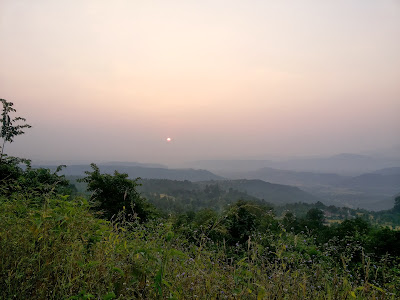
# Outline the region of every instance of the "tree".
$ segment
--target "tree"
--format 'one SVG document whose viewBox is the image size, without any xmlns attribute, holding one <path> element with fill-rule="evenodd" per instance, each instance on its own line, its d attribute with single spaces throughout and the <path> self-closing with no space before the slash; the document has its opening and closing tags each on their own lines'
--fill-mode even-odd
<svg viewBox="0 0 400 300">
<path fill-rule="evenodd" d="M 6 142 L 12 143 L 15 137 L 25 133 L 23 129 L 27 128 L 31 128 L 31 125 L 27 124 L 14 124 L 20 122 L 26 122 L 26 119 L 21 117 L 16 117 L 12 119 L 10 116 L 11 113 L 17 111 L 13 107 L 14 104 L 5 100 L 6 99 L 0 99 L 3 106 L 3 110 L 1 115 L 2 117 L 1 138 L 4 140 L 1 147 L 0 162 L 2 160 L 4 151 L 4 147 Z"/>
<path fill-rule="evenodd" d="M 340 239 L 344 239 L 347 236 L 356 236 L 357 234 L 364 235 L 368 234 L 368 233 L 371 229 L 371 225 L 365 220 L 359 217 L 358 217 L 354 219 L 348 219 L 344 221 L 340 224 L 337 227 L 335 231 L 335 235 L 339 237 Z"/>
<path fill-rule="evenodd" d="M 19 117 L 11 118 L 10 114 L 17 111 L 13 108 L 14 104 L 4 99 L 0 99 L 3 106 L 1 117 L 1 137 L 3 141 L 1 148 L 0 159 L 0 180 L 1 186 L 0 191 L 0 195 L 6 195 L 8 196 L 20 191 L 29 192 L 37 198 L 43 200 L 46 195 L 55 194 L 71 194 L 76 188 L 65 179 L 65 176 L 56 174 L 65 166 L 59 166 L 53 174 L 49 169 L 40 168 L 36 169 L 31 168 L 31 160 L 15 157 L 4 155 L 4 146 L 6 142 L 12 143 L 15 137 L 25 133 L 23 129 L 27 128 L 31 128 L 31 125 L 20 122 L 27 122 L 25 118 Z M 25 168 L 21 168 L 21 164 L 25 164 Z"/>
<path fill-rule="evenodd" d="M 155 211 L 154 207 L 146 201 L 146 199 L 142 198 L 137 189 L 138 185 L 137 180 L 132 180 L 128 179 L 128 174 L 116 172 L 115 170 L 114 175 L 106 174 L 101 174 L 99 167 L 93 163 L 91 165 L 93 172 L 87 171 L 85 172 L 87 176 L 78 181 L 88 183 L 87 190 L 92 192 L 91 199 L 95 201 L 94 209 L 102 212 L 105 218 L 110 219 L 125 207 L 127 209 L 132 208 L 136 216 L 142 221 L 146 221 Z"/>
<path fill-rule="evenodd" d="M 32 168 L 30 160 L 10 156 L 6 156 L 0 163 L 0 196 L 10 197 L 14 194 L 16 195 L 21 194 L 30 195 L 31 204 L 43 204 L 47 197 L 59 195 L 71 195 L 77 192 L 76 187 L 67 180 L 64 175 L 60 175 L 56 174 L 65 166 L 59 166 L 53 173 L 50 169 L 42 168 Z M 23 168 L 22 165 L 26 165 Z"/>
<path fill-rule="evenodd" d="M 239 243 L 244 243 L 248 240 L 252 233 L 258 229 L 265 229 L 271 226 L 271 219 L 273 219 L 271 211 L 272 208 L 268 205 L 261 204 L 253 201 L 238 200 L 238 201 L 228 208 L 226 214 L 226 225 L 228 232 L 230 235 L 230 241 L 227 241 L 232 244 Z"/>
<path fill-rule="evenodd" d="M 319 229 L 323 227 L 324 220 L 325 220 L 323 211 L 317 208 L 311 208 L 307 213 L 304 222 L 306 226 L 310 229 L 315 230 Z"/>
<path fill-rule="evenodd" d="M 293 213 L 289 211 L 287 211 L 284 216 L 282 220 L 282 222 L 286 230 L 296 230 L 298 227 L 298 221 Z"/>
</svg>

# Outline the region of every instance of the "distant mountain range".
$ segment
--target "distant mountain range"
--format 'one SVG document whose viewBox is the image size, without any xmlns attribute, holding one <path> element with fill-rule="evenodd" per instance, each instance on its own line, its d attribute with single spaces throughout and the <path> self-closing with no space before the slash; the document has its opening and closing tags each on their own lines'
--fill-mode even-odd
<svg viewBox="0 0 400 300">
<path fill-rule="evenodd" d="M 168 169 L 168 166 L 162 164 L 154 163 L 148 163 L 130 162 L 121 162 L 117 161 L 115 162 L 107 162 L 99 164 L 99 165 L 106 166 L 132 166 L 150 168 L 163 168 Z"/>
<path fill-rule="evenodd" d="M 393 196 L 400 191 L 400 167 L 392 167 L 374 171 L 356 176 L 347 176 L 329 173 L 300 172 L 288 170 L 282 170 L 271 168 L 262 168 L 258 170 L 245 172 L 220 172 L 218 174 L 228 178 L 237 179 L 241 178 L 248 179 L 259 179 L 269 182 L 296 186 L 322 199 L 327 204 L 332 204 L 342 206 L 348 206 L 354 208 L 358 207 L 373 210 L 381 210 L 393 208 Z"/>
<path fill-rule="evenodd" d="M 388 175 L 399 175 L 400 173 L 400 167 L 393 167 L 389 168 L 386 168 L 374 171 L 373 174 Z"/>
<path fill-rule="evenodd" d="M 356 175 L 364 173 L 372 172 L 376 170 L 396 166 L 400 166 L 400 158 L 390 158 L 367 156 L 368 155 L 349 154 L 345 153 L 325 158 L 297 159 L 279 163 L 276 165 L 281 169 L 287 169 L 300 171 L 325 172 L 343 175 Z"/>
<path fill-rule="evenodd" d="M 162 164 L 156 163 L 151 163 L 131 162 L 117 161 L 114 161 L 110 162 L 102 162 L 96 163 L 96 164 L 104 166 L 134 166 L 150 168 L 168 168 L 168 166 Z M 50 167 L 58 165 L 89 165 L 90 163 L 91 162 L 83 161 L 78 162 L 58 161 L 38 161 L 34 160 L 33 165 L 45 167 Z"/>
<path fill-rule="evenodd" d="M 171 169 L 155 167 L 132 166 L 105 164 L 97 164 L 101 172 L 111 174 L 116 170 L 121 173 L 127 173 L 131 179 L 139 177 L 149 179 L 159 179 L 182 180 L 196 181 L 215 180 L 223 179 L 223 177 L 214 174 L 206 170 L 184 169 Z M 85 176 L 85 171 L 91 171 L 90 165 L 70 165 L 63 169 L 60 173 L 61 174 L 69 176 Z M 41 166 L 55 170 L 57 166 Z M 41 167 L 40 165 L 35 167 Z"/>
<path fill-rule="evenodd" d="M 400 174 L 394 174 L 384 175 L 377 173 L 367 173 L 355 177 L 349 178 L 338 183 L 335 186 L 339 188 L 346 188 L 361 191 L 365 193 L 372 194 L 380 194 L 390 196 L 400 191 Z"/>
<path fill-rule="evenodd" d="M 260 180 L 254 180 L 240 179 L 238 180 L 221 180 L 216 183 L 222 188 L 226 190 L 233 189 L 243 192 L 276 205 L 283 205 L 283 204 L 300 202 L 309 203 L 315 203 L 322 200 L 315 196 L 300 189 L 300 188 L 287 185 L 270 183 Z M 202 184 L 206 183 L 206 184 L 211 182 L 201 182 Z"/>
<path fill-rule="evenodd" d="M 243 172 L 252 171 L 266 167 L 270 168 L 295 171 L 325 173 L 333 173 L 341 175 L 358 175 L 375 171 L 375 170 L 400 166 L 400 157 L 394 158 L 381 157 L 345 153 L 327 157 L 319 157 L 297 158 L 279 161 L 265 160 L 204 160 L 186 163 L 186 166 L 189 166 L 209 170 L 213 172 L 226 172 L 239 171 Z"/>
<path fill-rule="evenodd" d="M 342 154 L 330 158 L 293 160 L 284 162 L 275 162 L 264 160 L 248 161 L 244 160 L 236 161 L 231 160 L 223 161 L 197 161 L 197 167 L 208 167 L 212 170 L 220 170 L 212 172 L 202 169 L 170 169 L 158 164 L 149 164 L 122 162 L 114 162 L 97 164 L 102 172 L 111 174 L 116 170 L 122 173 L 127 173 L 130 178 L 157 179 L 198 182 L 218 181 L 220 186 L 228 189 L 232 188 L 272 203 L 289 203 L 302 201 L 308 203 L 320 201 L 328 205 L 347 206 L 353 208 L 363 208 L 371 210 L 382 210 L 392 208 L 394 203 L 394 195 L 400 192 L 400 168 L 392 164 L 387 167 L 370 170 L 374 165 L 384 165 L 390 162 L 386 160 L 372 160 L 367 156 L 348 154 Z M 60 173 L 68 176 L 84 176 L 86 171 L 92 170 L 88 164 L 70 165 Z M 317 172 L 295 170 L 300 169 L 317 169 L 317 161 L 321 170 L 327 169 L 331 170 L 336 163 L 336 168 L 341 170 L 342 174 L 321 171 Z M 361 165 L 370 171 L 364 173 L 352 175 L 344 170 L 361 170 Z M 266 164 L 284 166 L 291 166 L 295 169 L 265 167 Z M 57 166 L 42 166 L 55 170 Z M 226 165 L 227 169 L 223 169 Z"/>
<path fill-rule="evenodd" d="M 183 166 L 209 170 L 213 172 L 217 171 L 240 172 L 245 172 L 258 169 L 264 167 L 269 166 L 274 163 L 270 160 L 198 160 L 200 161 L 187 162 Z"/>
<path fill-rule="evenodd" d="M 286 185 L 303 186 L 331 185 L 334 185 L 348 178 L 348 177 L 331 173 L 324 173 L 302 172 L 286 170 L 265 167 L 254 171 L 242 172 L 219 172 L 219 174 L 223 174 L 225 177 L 235 179 L 258 179 L 273 183 L 286 184 Z"/>
</svg>

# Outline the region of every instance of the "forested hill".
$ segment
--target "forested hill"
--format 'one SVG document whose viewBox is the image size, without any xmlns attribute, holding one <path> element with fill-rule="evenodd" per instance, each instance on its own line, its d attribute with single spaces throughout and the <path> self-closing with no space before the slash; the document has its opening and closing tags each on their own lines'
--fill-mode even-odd
<svg viewBox="0 0 400 300">
<path fill-rule="evenodd" d="M 281 205 L 289 203 L 301 202 L 308 203 L 315 203 L 321 200 L 321 199 L 304 191 L 299 188 L 293 186 L 280 184 L 276 184 L 259 180 L 251 180 L 242 179 L 238 180 L 226 180 L 218 181 L 218 183 L 222 189 L 235 189 L 239 191 L 245 192 L 252 196 L 262 199 L 270 203 L 277 205 Z"/>
<path fill-rule="evenodd" d="M 365 209 L 378 211 L 392 208 L 394 204 L 394 195 L 400 191 L 400 167 L 395 167 L 382 169 L 369 173 L 362 174 L 355 176 L 346 176 L 330 173 L 301 172 L 290 170 L 284 170 L 269 168 L 265 167 L 257 170 L 245 172 L 220 172 L 219 175 L 234 179 L 244 178 L 247 179 L 258 179 L 273 183 L 296 186 L 305 191 L 325 200 L 326 203 L 332 204 L 338 206 L 346 206 L 355 208 L 359 207 Z"/>
<path fill-rule="evenodd" d="M 143 185 L 137 189 L 148 199 L 157 206 L 167 210 L 171 209 L 180 211 L 197 210 L 203 208 L 213 208 L 218 210 L 229 204 L 241 199 L 256 201 L 264 201 L 276 205 L 281 205 L 298 202 L 316 203 L 319 199 L 295 187 L 269 183 L 258 180 L 230 180 L 208 181 L 197 182 L 183 181 L 146 179 L 139 182 Z"/>
<path fill-rule="evenodd" d="M 197 181 L 216 180 L 223 179 L 223 177 L 214 174 L 206 170 L 186 169 L 173 169 L 154 167 L 130 166 L 116 164 L 118 165 L 106 164 L 97 165 L 101 168 L 102 172 L 109 174 L 113 174 L 115 170 L 121 173 L 127 173 L 131 179 L 139 177 L 145 179 L 158 179 L 181 180 Z M 69 165 L 60 172 L 60 174 L 68 176 L 84 176 L 86 171 L 91 170 L 90 165 Z M 44 167 L 54 171 L 57 167 L 56 166 L 44 166 Z"/>
<path fill-rule="evenodd" d="M 155 205 L 159 210 L 170 213 L 197 211 L 204 209 L 210 209 L 222 212 L 225 208 L 239 200 L 246 200 L 260 203 L 264 201 L 240 191 L 232 189 L 226 190 L 221 188 L 218 180 L 218 183 L 214 181 L 207 184 L 185 181 L 178 181 L 162 179 L 149 179 L 140 181 L 141 185 L 138 190 L 149 202 Z"/>
</svg>

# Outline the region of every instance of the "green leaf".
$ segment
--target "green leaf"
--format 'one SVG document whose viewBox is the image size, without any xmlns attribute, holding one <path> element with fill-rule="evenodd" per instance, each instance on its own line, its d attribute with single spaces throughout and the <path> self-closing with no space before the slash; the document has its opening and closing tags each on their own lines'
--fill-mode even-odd
<svg viewBox="0 0 400 300">
<path fill-rule="evenodd" d="M 112 270 L 113 271 L 117 272 L 122 276 L 126 275 L 125 274 L 123 270 L 117 267 L 113 267 Z"/>
<path fill-rule="evenodd" d="M 108 293 L 101 298 L 104 300 L 110 300 L 116 298 L 116 296 L 114 292 L 110 292 Z"/>
</svg>

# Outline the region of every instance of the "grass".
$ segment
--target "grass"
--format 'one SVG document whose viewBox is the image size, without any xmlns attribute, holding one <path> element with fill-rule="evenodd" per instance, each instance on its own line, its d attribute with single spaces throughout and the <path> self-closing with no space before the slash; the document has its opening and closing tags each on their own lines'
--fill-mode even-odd
<svg viewBox="0 0 400 300">
<path fill-rule="evenodd" d="M 209 238 L 206 231 L 197 231 L 190 239 L 172 228 L 173 219 L 159 219 L 141 225 L 125 212 L 111 222 L 101 220 L 89 210 L 89 205 L 85 199 L 77 198 L 70 201 L 64 197 L 48 198 L 45 204 L 40 206 L 30 203 L 29 197 L 20 197 L 0 200 L 0 299 L 250 299 L 398 299 L 400 287 L 400 269 L 390 266 L 388 257 L 374 265 L 369 257 L 363 253 L 361 262 L 354 262 L 354 253 L 360 250 L 355 244 L 338 253 L 333 243 L 322 248 L 314 243 L 313 238 L 307 235 L 287 233 L 283 228 L 279 233 L 269 231 L 256 233 L 244 244 L 229 245 L 223 241 L 218 243 Z"/>
</svg>

